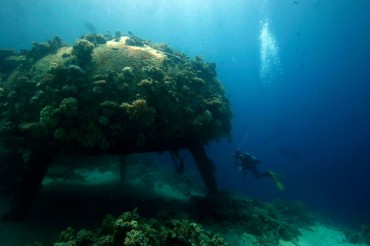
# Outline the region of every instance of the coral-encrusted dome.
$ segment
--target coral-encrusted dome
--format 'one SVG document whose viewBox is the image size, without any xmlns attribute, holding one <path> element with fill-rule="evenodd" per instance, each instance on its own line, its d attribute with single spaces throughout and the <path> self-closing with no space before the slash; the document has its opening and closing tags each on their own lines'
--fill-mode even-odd
<svg viewBox="0 0 370 246">
<path fill-rule="evenodd" d="M 99 35 L 90 35 L 78 40 L 73 47 L 63 45 L 58 37 L 47 43 L 34 43 L 31 51 L 11 55 L 21 61 L 17 67 L 1 66 L 0 101 L 1 120 L 0 125 L 0 138 L 4 146 L 12 147 L 32 148 L 36 145 L 48 145 L 65 152 L 120 153 L 139 151 L 159 151 L 171 149 L 185 148 L 195 143 L 202 143 L 227 136 L 230 130 L 231 112 L 229 104 L 220 83 L 216 78 L 215 64 L 204 62 L 201 56 L 191 60 L 183 54 L 174 51 L 164 44 L 156 44 L 133 37 L 124 36 L 113 39 Z M 5 57 L 0 63 L 7 62 Z"/>
</svg>

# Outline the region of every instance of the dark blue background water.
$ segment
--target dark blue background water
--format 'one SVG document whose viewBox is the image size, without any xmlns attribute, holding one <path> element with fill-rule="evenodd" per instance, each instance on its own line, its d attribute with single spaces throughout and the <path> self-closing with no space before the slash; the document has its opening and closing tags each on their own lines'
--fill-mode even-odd
<svg viewBox="0 0 370 246">
<path fill-rule="evenodd" d="M 101 33 L 130 30 L 137 36 L 157 42 L 164 42 L 190 56 L 203 55 L 207 61 L 217 62 L 218 78 L 223 82 L 234 112 L 232 142 L 225 141 L 211 145 L 208 151 L 218 168 L 217 177 L 221 187 L 231 189 L 264 200 L 286 198 L 303 200 L 316 209 L 322 210 L 341 221 L 365 223 L 370 222 L 370 66 L 370 1 L 366 0 L 222 0 L 160 0 L 107 0 L 103 1 L 81 0 L 76 1 L 64 0 L 55 1 L 37 0 L 2 0 L 0 11 L 0 48 L 30 48 L 31 41 L 44 41 L 58 34 L 66 42 L 72 44 L 79 36 L 89 33 L 85 23 L 90 23 Z M 255 180 L 250 175 L 243 179 L 233 165 L 232 152 L 239 144 L 242 149 L 252 153 L 262 160 L 261 169 L 270 169 L 283 174 L 282 179 L 286 186 L 286 191 L 280 193 L 270 180 Z M 269 37 L 274 38 L 277 54 L 269 59 L 280 62 L 281 74 L 275 66 L 271 67 L 271 81 L 265 81 L 260 77 L 261 61 L 261 32 L 267 19 Z"/>
</svg>

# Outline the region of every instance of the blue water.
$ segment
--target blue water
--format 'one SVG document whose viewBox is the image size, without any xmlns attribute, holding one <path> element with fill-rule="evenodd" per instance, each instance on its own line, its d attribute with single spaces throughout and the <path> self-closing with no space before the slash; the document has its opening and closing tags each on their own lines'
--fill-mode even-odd
<svg viewBox="0 0 370 246">
<path fill-rule="evenodd" d="M 208 152 L 218 168 L 217 178 L 221 188 L 234 190 L 253 197 L 267 201 L 282 198 L 301 200 L 341 222 L 362 224 L 370 222 L 370 72 L 370 0 L 227 0 L 147 0 L 143 1 L 131 0 L 60 0 L 56 1 L 36 0 L 3 0 L 0 9 L 0 48 L 30 48 L 32 41 L 45 41 L 59 34 L 65 42 L 72 44 L 79 36 L 89 33 L 85 23 L 91 23 L 99 33 L 115 33 L 118 29 L 124 32 L 131 31 L 137 36 L 156 42 L 164 42 L 190 56 L 203 55 L 206 61 L 216 62 L 218 77 L 223 83 L 234 113 L 231 142 L 226 140 L 209 145 Z M 255 180 L 251 175 L 243 179 L 233 164 L 232 152 L 238 146 L 258 157 L 262 162 L 259 168 L 272 170 L 282 174 L 282 181 L 287 189 L 281 193 L 270 180 Z"/>
</svg>

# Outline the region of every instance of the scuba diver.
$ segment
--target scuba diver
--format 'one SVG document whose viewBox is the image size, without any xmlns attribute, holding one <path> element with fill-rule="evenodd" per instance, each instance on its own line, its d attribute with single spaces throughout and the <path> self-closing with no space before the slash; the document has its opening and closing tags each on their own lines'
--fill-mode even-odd
<svg viewBox="0 0 370 246">
<path fill-rule="evenodd" d="M 248 171 L 252 173 L 253 176 L 257 179 L 259 179 L 265 177 L 272 178 L 274 182 L 278 189 L 282 191 L 285 188 L 283 184 L 277 178 L 278 174 L 271 171 L 260 172 L 256 166 L 261 162 L 257 158 L 249 153 L 245 152 L 241 152 L 238 148 L 234 153 L 233 155 L 235 159 L 235 164 L 239 169 L 239 170 L 243 172 L 243 177 L 247 176 Z"/>
</svg>

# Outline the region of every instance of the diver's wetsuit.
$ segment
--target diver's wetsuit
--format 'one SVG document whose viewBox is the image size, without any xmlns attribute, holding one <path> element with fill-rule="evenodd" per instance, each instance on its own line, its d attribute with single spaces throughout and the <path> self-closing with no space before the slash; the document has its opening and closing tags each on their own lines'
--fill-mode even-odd
<svg viewBox="0 0 370 246">
<path fill-rule="evenodd" d="M 235 165 L 238 166 L 243 173 L 243 177 L 245 177 L 249 170 L 255 178 L 259 179 L 265 177 L 270 177 L 271 179 L 271 174 L 268 172 L 261 172 L 257 169 L 256 165 L 260 163 L 260 159 L 259 161 L 255 156 L 245 152 L 241 153 L 238 149 L 234 154 L 235 161 Z"/>
</svg>

